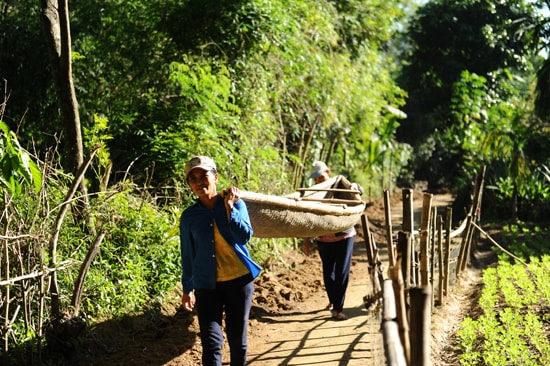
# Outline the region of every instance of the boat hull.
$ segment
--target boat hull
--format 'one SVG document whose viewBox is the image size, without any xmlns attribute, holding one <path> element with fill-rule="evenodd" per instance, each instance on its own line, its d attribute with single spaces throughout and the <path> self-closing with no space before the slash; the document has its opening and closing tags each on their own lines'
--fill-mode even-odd
<svg viewBox="0 0 550 366">
<path fill-rule="evenodd" d="M 365 203 L 361 200 L 358 192 L 350 190 L 345 193 L 340 192 L 349 189 L 349 182 L 340 176 L 340 179 L 333 179 L 329 184 L 313 186 L 308 189 L 303 189 L 301 193 L 284 196 L 274 196 L 246 191 L 241 191 L 241 197 L 246 203 L 254 233 L 253 237 L 264 238 L 314 237 L 339 232 L 350 228 L 360 222 L 360 218 L 365 209 Z M 327 192 L 332 188 L 338 192 L 327 198 Z"/>
</svg>

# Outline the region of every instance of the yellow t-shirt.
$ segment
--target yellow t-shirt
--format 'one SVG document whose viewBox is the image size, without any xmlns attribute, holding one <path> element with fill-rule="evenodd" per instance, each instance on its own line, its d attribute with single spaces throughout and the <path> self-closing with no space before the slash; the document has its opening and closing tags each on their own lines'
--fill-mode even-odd
<svg viewBox="0 0 550 366">
<path fill-rule="evenodd" d="M 217 272 L 216 281 L 219 282 L 227 281 L 241 277 L 249 273 L 249 271 L 238 256 L 234 249 L 232 247 L 222 236 L 219 231 L 215 221 L 214 222 L 214 233 L 215 249 L 217 265 Z"/>
</svg>

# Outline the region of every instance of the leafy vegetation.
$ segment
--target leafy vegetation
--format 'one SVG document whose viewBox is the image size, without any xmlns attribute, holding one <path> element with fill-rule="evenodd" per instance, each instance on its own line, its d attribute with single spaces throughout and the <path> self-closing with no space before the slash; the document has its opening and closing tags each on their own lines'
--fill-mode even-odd
<svg viewBox="0 0 550 366">
<path fill-rule="evenodd" d="M 511 177 L 517 187 L 537 167 L 548 162 L 548 154 L 532 154 L 532 148 L 548 137 L 547 117 L 534 113 L 536 71 L 545 63 L 539 52 L 541 46 L 547 43 L 548 22 L 538 10 L 544 3 L 517 1 L 499 2 L 442 0 L 427 2 L 413 17 L 405 35 L 407 40 L 403 55 L 403 69 L 399 76 L 400 86 L 408 92 L 408 99 L 404 110 L 408 116 L 398 129 L 398 140 L 412 144 L 414 150 L 412 168 L 418 179 L 428 180 L 431 186 L 455 187 L 459 191 L 469 184 L 468 177 L 472 176 L 472 168 L 489 161 L 487 176 L 489 182 L 494 183 L 500 178 Z"/>
<path fill-rule="evenodd" d="M 31 159 L 29 154 L 21 147 L 17 138 L 13 131 L 10 131 L 8 126 L 4 122 L 0 120 L 0 182 L 7 193 L 13 196 L 21 195 L 23 188 L 23 183 L 33 186 L 36 193 L 41 189 L 41 174 L 35 162 Z"/>
<path fill-rule="evenodd" d="M 480 315 L 475 319 L 469 316 L 462 322 L 458 333 L 461 348 L 460 359 L 461 365 L 507 365 L 511 364 L 540 365 L 550 363 L 550 342 L 547 332 L 547 328 L 550 321 L 547 312 L 550 301 L 550 292 L 547 278 L 550 274 L 550 255 L 549 250 L 550 234 L 547 228 L 512 225 L 501 234 L 508 250 L 525 260 L 529 259 L 529 264 L 511 262 L 504 253 L 500 253 L 498 266 L 485 269 L 483 273 L 483 290 L 479 301 Z"/>
<path fill-rule="evenodd" d="M 254 0 L 208 1 L 108 1 L 75 4 L 70 10 L 73 45 L 73 70 L 83 129 L 93 130 L 98 117 L 106 119 L 113 174 L 107 178 L 114 183 L 128 175 L 138 184 L 146 183 L 154 189 L 180 185 L 183 163 L 191 154 L 208 153 L 220 164 L 222 174 L 247 189 L 284 193 L 305 183 L 305 172 L 313 160 L 326 159 L 334 171 L 341 171 L 370 187 L 374 195 L 384 188 L 370 182 L 388 182 L 408 160 L 410 149 L 392 139 L 401 117 L 392 112 L 404 103 L 404 93 L 391 78 L 395 63 L 383 49 L 394 31 L 392 25 L 403 15 L 396 1 L 352 2 L 310 1 L 295 2 Z M 50 87 L 50 80 L 38 81 L 32 83 L 34 95 L 13 93 L 7 111 L 13 125 L 22 124 L 19 136 L 24 145 L 34 140 L 39 154 L 54 145 L 61 132 L 50 102 L 36 92 Z M 34 56 L 35 49 L 26 50 L 31 56 L 22 59 L 11 53 L 0 55 L 0 69 L 5 70 L 8 89 L 32 88 L 25 75 L 47 69 L 47 60 Z M 30 1 L 8 5 L 2 16 L 7 24 L 23 22 L 27 32 L 40 40 L 40 29 L 34 18 L 27 22 L 27 14 L 38 14 L 38 5 Z M 6 45 L 16 42 L 19 34 L 5 29 L 3 39 Z M 12 67 L 16 59 L 24 66 L 19 70 Z M 37 139 L 35 131 L 49 131 Z M 28 99 L 44 101 L 29 106 Z M 35 47 L 30 41 L 18 47 Z"/>
</svg>

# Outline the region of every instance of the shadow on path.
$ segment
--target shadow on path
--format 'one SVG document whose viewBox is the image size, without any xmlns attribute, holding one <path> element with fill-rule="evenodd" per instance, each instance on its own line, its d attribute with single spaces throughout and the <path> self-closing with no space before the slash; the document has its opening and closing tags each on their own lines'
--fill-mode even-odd
<svg viewBox="0 0 550 366">
<path fill-rule="evenodd" d="M 327 366 L 384 365 L 384 360 L 379 315 L 366 310 L 362 299 L 371 289 L 365 246 L 363 242 L 358 240 L 355 247 L 352 270 L 344 311 L 350 318 L 343 321 L 332 319 L 329 311 L 324 309 L 327 297 L 323 291 L 300 304 L 290 312 L 274 314 L 264 314 L 258 318 L 249 337 L 250 348 L 248 365 L 255 366 L 317 365 Z"/>
</svg>

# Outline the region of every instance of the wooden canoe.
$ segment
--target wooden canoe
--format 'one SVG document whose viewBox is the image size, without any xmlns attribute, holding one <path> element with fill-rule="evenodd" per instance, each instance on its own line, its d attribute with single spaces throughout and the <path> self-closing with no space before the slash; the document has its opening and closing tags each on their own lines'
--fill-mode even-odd
<svg viewBox="0 0 550 366">
<path fill-rule="evenodd" d="M 360 218 L 365 209 L 365 204 L 361 199 L 361 195 L 358 190 L 353 188 L 351 183 L 344 176 L 336 176 L 327 181 L 308 188 L 300 188 L 295 193 L 284 196 L 267 195 L 248 191 L 241 191 L 241 197 L 246 203 L 254 232 L 253 236 L 261 238 L 311 237 L 333 233 L 345 230 L 360 222 Z"/>
</svg>

